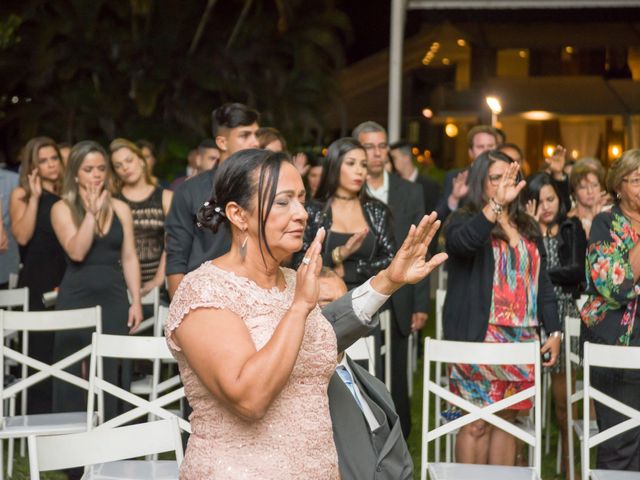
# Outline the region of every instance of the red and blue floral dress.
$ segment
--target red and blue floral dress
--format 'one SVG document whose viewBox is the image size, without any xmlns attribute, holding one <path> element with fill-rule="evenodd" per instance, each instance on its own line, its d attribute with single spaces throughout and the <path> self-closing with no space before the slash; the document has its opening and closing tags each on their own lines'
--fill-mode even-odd
<svg viewBox="0 0 640 480">
<path fill-rule="evenodd" d="M 521 237 L 516 246 L 512 248 L 507 241 L 492 238 L 492 246 L 495 266 L 492 297 L 489 322 L 484 341 L 495 343 L 536 341 L 538 324 L 537 315 L 538 280 L 540 273 L 541 258 L 535 242 Z M 535 374 L 533 365 L 496 365 L 452 364 L 450 370 L 450 388 L 452 392 L 474 403 L 484 406 L 502 400 L 534 385 Z M 511 409 L 519 410 L 532 408 L 530 399 L 516 404 Z"/>
</svg>

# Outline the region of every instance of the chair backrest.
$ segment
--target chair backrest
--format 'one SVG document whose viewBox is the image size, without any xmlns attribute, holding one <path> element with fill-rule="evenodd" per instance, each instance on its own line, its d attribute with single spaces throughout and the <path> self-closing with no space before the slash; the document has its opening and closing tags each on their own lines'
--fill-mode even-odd
<svg viewBox="0 0 640 480">
<path fill-rule="evenodd" d="M 9 272 L 8 283 L 8 288 L 11 289 L 16 289 L 18 285 L 19 275 L 19 274 L 15 272 L 11 272 L 10 274 Z"/>
<path fill-rule="evenodd" d="M 608 440 L 629 430 L 640 426 L 640 411 L 633 408 L 597 389 L 592 386 L 590 380 L 590 367 L 598 367 L 616 369 L 640 369 L 640 347 L 602 345 L 584 342 L 583 369 L 584 394 L 583 409 L 583 426 L 584 436 L 582 457 L 583 461 L 583 478 L 590 478 L 590 449 Z M 592 436 L 589 427 L 589 405 L 591 400 L 597 401 L 629 418 L 612 427 L 602 430 Z"/>
<path fill-rule="evenodd" d="M 4 417 L 4 400 L 10 398 L 49 377 L 54 377 L 88 391 L 89 383 L 84 379 L 63 370 L 82 360 L 91 354 L 91 345 L 86 346 L 51 365 L 46 364 L 8 346 L 3 345 L 0 357 L 0 418 Z M 54 331 L 84 329 L 93 329 L 97 332 L 101 332 L 101 308 L 97 306 L 91 308 L 68 310 L 33 312 L 9 311 L 0 311 L 0 330 L 3 335 L 8 331 L 28 332 L 37 331 Z M 21 379 L 5 388 L 4 383 L 5 368 L 4 367 L 5 357 L 13 360 L 22 366 L 26 365 L 37 372 Z"/>
<path fill-rule="evenodd" d="M 157 322 L 158 311 L 160 303 L 160 292 L 158 287 L 154 287 L 151 291 L 141 298 L 141 303 L 143 306 L 148 305 L 153 305 L 153 312 L 152 316 L 145 319 L 141 322 L 137 330 L 135 334 L 143 332 L 150 328 L 154 328 L 154 335 L 155 333 L 155 326 Z M 131 302 L 131 296 L 128 292 L 129 299 Z"/>
<path fill-rule="evenodd" d="M 92 352 L 89 376 L 89 396 L 87 410 L 87 430 L 94 428 L 92 421 L 96 394 L 98 401 L 98 411 L 101 424 L 94 429 L 102 429 L 118 427 L 138 418 L 150 414 L 166 419 L 176 418 L 181 429 L 190 433 L 190 427 L 189 423 L 168 410 L 167 406 L 185 397 L 184 387 L 178 382 L 173 389 L 161 396 L 153 395 L 151 399 L 146 399 L 131 393 L 103 379 L 102 372 L 102 358 L 158 360 L 173 358 L 164 337 L 141 337 L 99 334 L 93 334 Z M 128 403 L 134 407 L 130 410 L 105 422 L 104 417 L 104 392 Z"/>
<path fill-rule="evenodd" d="M 345 353 L 353 360 L 362 361 L 367 361 L 367 368 L 370 373 L 375 376 L 375 351 L 374 338 L 370 335 L 369 337 L 360 338 L 356 342 L 346 349 Z"/>
<path fill-rule="evenodd" d="M 539 342 L 509 343 L 458 342 L 426 338 L 424 354 L 423 415 L 421 479 L 425 480 L 428 462 L 428 443 L 479 419 L 483 420 L 531 445 L 534 450 L 534 469 L 540 476 L 541 466 L 541 420 L 540 347 Z M 535 379 L 533 386 L 485 407 L 480 407 L 442 387 L 431 379 L 431 363 L 498 365 L 534 365 Z M 530 398 L 534 398 L 534 417 L 535 432 L 532 436 L 528 431 L 497 416 L 495 412 L 501 411 Z M 432 393 L 437 401 L 440 398 L 466 412 L 458 418 L 429 431 L 430 399 Z"/>
<path fill-rule="evenodd" d="M 167 321 L 169 313 L 169 307 L 164 305 L 160 305 L 157 310 L 156 321 L 154 328 L 154 336 L 163 336 L 164 327 Z"/>
<path fill-rule="evenodd" d="M 134 458 L 162 452 L 174 451 L 179 467 L 183 458 L 182 441 L 176 419 L 168 419 L 110 429 L 70 434 L 47 436 L 30 436 L 28 440 L 31 480 L 40 480 L 40 472 L 78 467 Z"/>
<path fill-rule="evenodd" d="M 576 304 L 579 311 L 580 311 L 588 299 L 588 295 L 583 294 L 576 300 Z"/>
<path fill-rule="evenodd" d="M 446 297 L 446 290 L 442 289 L 438 289 L 436 292 L 436 307 L 435 311 L 436 317 L 436 339 L 443 339 L 443 310 L 444 304 Z"/>
<path fill-rule="evenodd" d="M 0 309 L 11 309 L 19 306 L 25 312 L 29 310 L 29 290 L 27 286 L 22 288 L 18 288 L 5 290 L 0 290 Z"/>
</svg>

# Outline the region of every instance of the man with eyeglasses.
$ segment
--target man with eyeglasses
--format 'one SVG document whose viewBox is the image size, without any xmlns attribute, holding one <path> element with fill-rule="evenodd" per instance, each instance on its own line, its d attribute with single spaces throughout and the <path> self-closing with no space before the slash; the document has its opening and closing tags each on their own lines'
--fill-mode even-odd
<svg viewBox="0 0 640 480">
<path fill-rule="evenodd" d="M 422 186 L 408 181 L 395 174 L 387 172 L 384 167 L 389 154 L 387 134 L 385 128 L 373 121 L 368 121 L 358 125 L 352 132 L 352 136 L 362 144 L 366 152 L 368 176 L 367 181 L 368 193 L 389 206 L 392 216 L 394 237 L 398 242 L 405 238 L 412 224 L 416 225 L 425 213 Z M 401 421 L 402 430 L 405 438 L 409 435 L 411 424 L 407 371 L 408 338 L 411 333 L 420 330 L 424 325 L 428 317 L 429 288 L 428 277 L 415 285 L 407 285 L 391 296 L 391 319 L 390 323 L 391 333 L 391 394 Z"/>
</svg>

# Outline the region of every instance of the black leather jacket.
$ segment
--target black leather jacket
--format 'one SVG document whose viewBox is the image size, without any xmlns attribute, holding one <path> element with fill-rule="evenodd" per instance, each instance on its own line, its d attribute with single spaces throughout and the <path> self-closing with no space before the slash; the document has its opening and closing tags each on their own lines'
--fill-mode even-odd
<svg viewBox="0 0 640 480">
<path fill-rule="evenodd" d="M 548 273 L 552 283 L 561 287 L 565 292 L 570 293 L 577 299 L 584 290 L 586 285 L 585 266 L 585 259 L 587 244 L 586 235 L 579 220 L 574 217 L 566 218 L 566 219 L 559 224 L 558 237 L 558 253 L 560 266 L 552 268 L 548 268 Z"/>
<path fill-rule="evenodd" d="M 391 223 L 391 214 L 387 206 L 375 199 L 368 199 L 360 202 L 367 223 L 371 232 L 375 238 L 375 246 L 371 256 L 366 260 L 359 259 L 356 264 L 356 272 L 365 279 L 376 274 L 390 264 L 396 251 L 396 246 Z M 324 248 L 328 243 L 331 234 L 332 214 L 330 203 L 324 204 L 314 200 L 309 200 L 306 205 L 306 209 L 309 215 L 304 235 L 302 249 L 293 256 L 293 267 L 297 268 L 301 262 L 303 257 L 316 235 L 319 228 L 324 227 L 327 233 L 324 241 L 323 250 L 324 265 L 331 268 L 335 266 L 332 261 L 330 253 L 324 252 Z"/>
</svg>

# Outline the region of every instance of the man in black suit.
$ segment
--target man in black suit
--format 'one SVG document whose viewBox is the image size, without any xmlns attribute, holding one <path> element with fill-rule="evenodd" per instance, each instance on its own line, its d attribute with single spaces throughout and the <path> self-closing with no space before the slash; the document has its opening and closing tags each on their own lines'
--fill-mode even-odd
<svg viewBox="0 0 640 480">
<path fill-rule="evenodd" d="M 398 141 L 390 145 L 389 151 L 395 171 L 403 178 L 411 182 L 420 184 L 422 186 L 424 199 L 424 208 L 426 213 L 430 213 L 435 210 L 440 194 L 440 188 L 438 183 L 421 174 L 415 164 L 411 144 L 405 141 Z"/>
<path fill-rule="evenodd" d="M 397 242 L 402 241 L 406 236 L 412 224 L 417 225 L 425 213 L 424 206 L 424 198 L 421 185 L 407 181 L 397 175 L 386 172 L 384 166 L 388 153 L 387 133 L 383 126 L 369 120 L 357 126 L 351 135 L 362 144 L 366 152 L 368 173 L 367 186 L 369 194 L 387 204 L 391 210 L 394 236 Z M 417 284 L 405 286 L 391 296 L 391 363 L 392 367 L 391 392 L 401 423 L 405 439 L 410 434 L 411 423 L 407 371 L 408 337 L 412 331 L 420 330 L 426 323 L 429 299 L 429 288 L 428 277 Z"/>
<path fill-rule="evenodd" d="M 443 191 L 436 209 L 441 220 L 443 222 L 449 214 L 457 209 L 461 201 L 468 192 L 468 188 L 466 184 L 468 172 L 467 168 L 457 168 L 448 172 L 445 176 Z M 493 127 L 486 125 L 477 125 L 470 129 L 467 136 L 468 148 L 469 166 L 482 153 L 489 150 L 495 150 L 498 146 L 498 135 L 496 131 Z"/>
</svg>

